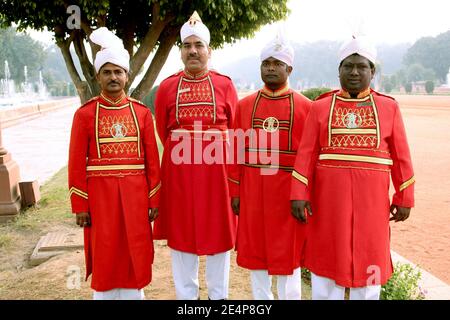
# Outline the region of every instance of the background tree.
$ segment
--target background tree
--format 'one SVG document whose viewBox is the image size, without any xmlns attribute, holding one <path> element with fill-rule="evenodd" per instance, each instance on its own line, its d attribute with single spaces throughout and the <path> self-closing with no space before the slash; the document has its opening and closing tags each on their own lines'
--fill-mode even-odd
<svg viewBox="0 0 450 320">
<path fill-rule="evenodd" d="M 404 86 L 405 92 L 409 94 L 410 93 L 412 92 L 412 84 L 411 82 L 407 82 Z"/>
<path fill-rule="evenodd" d="M 24 71 L 24 66 L 27 66 L 28 81 L 35 80 L 38 78 L 38 72 L 43 67 L 46 56 L 43 46 L 37 41 L 33 40 L 30 36 L 17 33 L 15 28 L 9 28 L 5 29 L 0 29 L 0 78 L 4 78 L 4 64 L 5 60 L 8 62 L 11 78 L 17 84 L 24 82 L 25 78 Z"/>
<path fill-rule="evenodd" d="M 130 80 L 127 89 L 133 82 L 152 51 L 154 51 L 154 56 L 142 79 L 131 95 L 138 99 L 142 99 L 152 86 L 165 62 L 173 46 L 179 39 L 180 28 L 196 9 L 204 23 L 209 27 L 211 34 L 211 48 L 219 48 L 225 43 L 231 43 L 244 37 L 251 37 L 262 26 L 287 17 L 289 11 L 286 4 L 287 0 L 138 0 L 132 2 L 124 0 L 103 0 L 99 1 L 81 0 L 36 1 L 26 0 L 0 1 L 0 26 L 7 27 L 14 23 L 20 31 L 29 28 L 37 30 L 47 29 L 54 33 L 56 43 L 62 52 L 68 71 L 82 101 L 99 94 L 100 89 L 95 79 L 95 70 L 88 56 L 95 56 L 99 48 L 87 38 L 94 29 L 103 26 L 115 31 L 118 36 L 123 39 L 124 45 L 130 54 Z M 70 52 L 71 45 L 75 48 L 76 55 L 81 64 L 82 76 L 76 69 L 74 59 Z"/>
<path fill-rule="evenodd" d="M 393 89 L 394 88 L 393 84 L 391 80 L 391 77 L 384 75 L 382 77 L 381 84 L 382 90 L 386 93 L 390 93 Z"/>
<path fill-rule="evenodd" d="M 404 64 L 408 65 L 417 64 L 421 64 L 422 66 L 433 70 L 438 78 L 443 83 L 445 83 L 447 74 L 450 66 L 450 31 L 440 34 L 436 37 L 427 37 L 421 38 L 415 42 L 413 46 L 409 48 L 404 58 Z"/>
<path fill-rule="evenodd" d="M 425 89 L 428 94 L 432 94 L 434 90 L 435 87 L 434 82 L 435 81 L 429 80 L 425 82 Z"/>
</svg>

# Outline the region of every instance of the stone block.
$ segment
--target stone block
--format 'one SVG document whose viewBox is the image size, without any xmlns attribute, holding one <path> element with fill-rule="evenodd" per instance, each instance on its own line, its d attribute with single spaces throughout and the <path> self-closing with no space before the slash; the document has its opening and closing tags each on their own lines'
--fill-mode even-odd
<svg viewBox="0 0 450 320">
<path fill-rule="evenodd" d="M 37 203 L 41 198 L 39 187 L 39 184 L 37 180 L 33 180 L 35 181 L 29 181 L 19 182 L 20 193 L 22 198 L 22 205 L 25 207 L 33 205 Z"/>
<path fill-rule="evenodd" d="M 83 230 L 68 232 L 51 232 L 40 238 L 30 258 L 29 262 L 31 266 L 36 266 L 44 262 L 52 257 L 63 253 L 67 251 L 82 249 L 84 246 L 83 234 Z"/>
</svg>

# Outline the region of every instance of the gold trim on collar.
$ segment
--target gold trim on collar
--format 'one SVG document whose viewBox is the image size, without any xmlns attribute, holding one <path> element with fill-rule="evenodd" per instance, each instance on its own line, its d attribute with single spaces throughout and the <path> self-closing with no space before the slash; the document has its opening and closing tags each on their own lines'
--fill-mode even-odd
<svg viewBox="0 0 450 320">
<path fill-rule="evenodd" d="M 346 100 L 343 101 L 359 101 L 360 99 L 367 98 L 368 95 L 369 97 L 370 91 L 370 87 L 362 91 L 358 94 L 356 98 L 352 98 L 350 94 L 346 91 L 343 89 L 340 90 L 338 94 L 338 97 Z"/>
<path fill-rule="evenodd" d="M 289 90 L 290 89 L 288 84 L 286 84 L 286 85 L 278 89 L 273 91 L 266 86 L 264 86 L 261 90 L 262 93 L 270 97 L 278 97 L 287 93 Z"/>
<path fill-rule="evenodd" d="M 110 103 L 114 105 L 118 105 L 126 96 L 126 95 L 123 91 L 122 94 L 118 99 L 114 100 L 113 100 L 109 98 L 102 92 L 101 91 L 100 95 L 103 99 Z"/>
<path fill-rule="evenodd" d="M 414 183 L 415 183 L 415 178 L 414 176 L 412 177 L 400 185 L 399 189 L 400 193 L 402 191 Z"/>
<path fill-rule="evenodd" d="M 150 191 L 148 197 L 150 198 L 154 196 L 158 191 L 161 187 L 161 182 L 159 182 L 157 186 Z"/>
<path fill-rule="evenodd" d="M 86 167 L 86 171 L 100 171 L 119 170 L 141 170 L 145 169 L 145 165 L 144 164 L 140 164 L 138 165 L 102 165 L 88 166 Z"/>
<path fill-rule="evenodd" d="M 196 80 L 201 78 L 205 76 L 209 71 L 207 68 L 206 70 L 196 75 L 190 73 L 186 70 L 183 70 L 184 74 L 188 77 L 188 80 Z"/>
<path fill-rule="evenodd" d="M 238 185 L 240 185 L 240 182 L 229 177 L 228 176 L 228 180 Z"/>
<path fill-rule="evenodd" d="M 292 176 L 307 186 L 308 184 L 308 179 L 294 170 L 292 173 Z"/>
<path fill-rule="evenodd" d="M 331 160 L 350 161 L 363 162 L 379 164 L 388 165 L 392 165 L 393 163 L 392 159 L 383 158 L 367 156 L 352 155 L 342 154 L 320 154 L 319 156 L 319 160 Z"/>
<path fill-rule="evenodd" d="M 125 108 L 129 106 L 130 103 L 126 103 L 126 104 L 119 106 L 106 106 L 102 104 L 100 104 L 100 107 L 104 109 L 113 110 L 120 110 Z"/>
</svg>

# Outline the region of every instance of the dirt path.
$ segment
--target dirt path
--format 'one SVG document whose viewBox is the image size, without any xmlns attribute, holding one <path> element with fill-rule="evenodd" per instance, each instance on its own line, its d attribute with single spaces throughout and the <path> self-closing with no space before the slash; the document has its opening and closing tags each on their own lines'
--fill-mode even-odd
<svg viewBox="0 0 450 320">
<path fill-rule="evenodd" d="M 449 284 L 450 284 L 450 256 L 449 252 L 450 244 L 450 129 L 450 97 L 430 96 L 400 96 L 396 98 L 400 103 L 413 159 L 416 181 L 415 191 L 416 203 L 409 219 L 402 223 L 391 223 L 392 228 L 391 237 L 393 250 Z"/>
</svg>

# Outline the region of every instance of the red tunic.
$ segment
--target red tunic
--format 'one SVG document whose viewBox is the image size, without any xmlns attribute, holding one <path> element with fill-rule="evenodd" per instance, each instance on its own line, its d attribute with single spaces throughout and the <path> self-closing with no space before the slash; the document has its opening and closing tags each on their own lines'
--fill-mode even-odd
<svg viewBox="0 0 450 320">
<path fill-rule="evenodd" d="M 393 98 L 368 90 L 364 97 L 356 99 L 344 98 L 341 93 L 334 91 L 320 97 L 313 103 L 296 159 L 290 199 L 311 200 L 312 204 L 313 216 L 309 218 L 308 237 L 305 252 L 305 267 L 320 276 L 334 279 L 338 285 L 346 287 L 363 287 L 368 285 L 385 284 L 393 271 L 390 255 L 389 200 L 390 175 L 396 191 L 392 203 L 404 207 L 414 207 L 413 187 L 414 179 L 410 154 L 400 110 L 397 103 Z"/>
<path fill-rule="evenodd" d="M 162 162 L 162 180 L 160 213 L 154 224 L 154 239 L 167 239 L 170 248 L 199 255 L 213 254 L 227 251 L 234 247 L 236 230 L 236 219 L 230 208 L 226 168 L 227 129 L 233 121 L 237 99 L 236 91 L 230 79 L 214 71 L 209 71 L 194 79 L 184 72 L 180 72 L 164 80 L 160 85 L 156 94 L 155 109 L 157 130 L 164 146 L 164 152 Z"/>
<path fill-rule="evenodd" d="M 241 149 L 236 142 L 237 153 L 245 153 L 245 163 L 230 166 L 230 192 L 232 197 L 240 197 L 240 209 L 236 249 L 237 253 L 237 264 L 242 267 L 253 270 L 267 270 L 270 275 L 288 275 L 301 265 L 302 252 L 306 234 L 305 225 L 301 223 L 292 216 L 290 206 L 290 193 L 291 175 L 299 142 L 302 135 L 305 121 L 311 105 L 310 100 L 286 87 L 275 93 L 266 88 L 246 97 L 239 102 L 236 117 L 235 127 L 245 130 L 255 130 L 252 139 L 247 139 Z M 270 162 L 262 161 L 264 154 L 272 158 Z M 267 172 L 262 172 L 261 168 L 271 167 Z M 273 142 L 278 136 L 278 146 Z M 273 129 L 268 128 L 270 121 Z M 266 154 L 267 149 L 272 151 Z"/>
<path fill-rule="evenodd" d="M 160 182 L 159 173 L 159 159 L 151 113 L 145 105 L 126 96 L 114 102 L 102 95 L 90 100 L 76 111 L 73 120 L 70 144 L 68 172 L 71 204 L 73 213 L 89 212 L 91 217 L 91 227 L 84 227 L 85 242 L 86 280 L 92 272 L 91 288 L 98 291 L 104 291 L 116 288 L 142 288 L 151 282 L 151 270 L 154 256 L 151 228 L 148 216 L 148 208 L 158 207 Z"/>
</svg>

